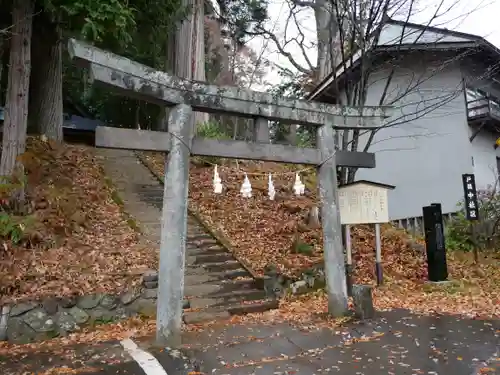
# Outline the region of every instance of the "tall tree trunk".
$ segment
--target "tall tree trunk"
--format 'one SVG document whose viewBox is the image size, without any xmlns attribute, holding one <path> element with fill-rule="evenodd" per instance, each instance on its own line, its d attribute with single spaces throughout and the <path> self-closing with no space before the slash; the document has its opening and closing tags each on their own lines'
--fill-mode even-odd
<svg viewBox="0 0 500 375">
<path fill-rule="evenodd" d="M 339 26 L 339 19 L 332 1 L 326 0 L 316 0 L 314 6 L 315 20 L 316 20 L 318 51 L 317 61 L 318 73 L 318 83 L 322 81 L 341 61 Z"/>
<path fill-rule="evenodd" d="M 177 32 L 170 31 L 167 39 L 165 53 L 165 71 L 170 74 L 175 74 L 176 46 L 176 36 Z M 156 127 L 158 131 L 168 131 L 168 107 L 162 106 L 158 115 Z"/>
<path fill-rule="evenodd" d="M 192 79 L 204 82 L 206 81 L 205 58 L 205 27 L 204 0 L 194 0 L 193 18 L 192 53 Z M 195 112 L 193 117 L 195 126 L 205 123 L 209 120 L 209 116 L 207 113 L 199 112 Z"/>
<path fill-rule="evenodd" d="M 38 15 L 34 18 L 33 29 L 34 27 L 32 50 L 33 59 L 37 62 L 32 69 L 31 75 L 29 109 L 29 129 L 45 135 L 50 139 L 57 141 L 62 141 L 63 137 L 63 106 L 62 83 L 62 43 L 59 26 L 48 19 L 47 15 L 42 13 Z"/>
<path fill-rule="evenodd" d="M 3 80 L 2 81 L 3 74 L 4 63 L 3 61 L 5 50 L 5 41 L 4 34 L 0 32 L 0 106 L 2 106 L 2 92 L 3 86 L 2 88 Z"/>
<path fill-rule="evenodd" d="M 166 53 L 166 71 L 172 74 L 186 79 L 204 81 L 206 80 L 205 73 L 204 23 L 204 0 L 182 0 L 180 6 L 191 10 L 186 19 L 182 20 L 178 26 L 173 37 L 168 39 Z M 160 112 L 159 119 L 158 128 L 165 131 L 167 130 L 168 109 L 162 108 Z M 208 118 L 206 114 L 196 112 L 193 117 L 194 125 L 205 122 Z"/>
<path fill-rule="evenodd" d="M 0 165 L 0 175 L 5 176 L 11 176 L 15 169 L 17 157 L 25 151 L 26 141 L 28 106 L 30 72 L 31 70 L 31 52 L 32 18 L 34 7 L 31 0 L 13 0 L 12 20 L 13 26 L 12 30 L 8 80 L 6 99 L 6 106 L 3 136 L 3 146 Z"/>
</svg>

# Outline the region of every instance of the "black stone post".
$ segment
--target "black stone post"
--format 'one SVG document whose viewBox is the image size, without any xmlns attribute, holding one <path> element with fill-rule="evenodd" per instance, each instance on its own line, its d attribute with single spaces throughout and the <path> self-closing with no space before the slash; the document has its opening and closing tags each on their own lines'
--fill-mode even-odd
<svg viewBox="0 0 500 375">
<path fill-rule="evenodd" d="M 441 205 L 437 203 L 434 203 L 429 206 L 423 207 L 423 212 L 426 248 L 428 272 L 428 277 L 430 281 L 438 282 L 447 280 L 448 276 L 444 233 Z"/>
<path fill-rule="evenodd" d="M 342 239 L 346 257 L 345 265 L 346 281 L 347 292 L 349 297 L 352 297 L 352 285 L 353 287 L 352 278 L 352 259 L 351 238 L 350 229 L 349 225 L 342 225 Z"/>
<path fill-rule="evenodd" d="M 346 263 L 345 267 L 346 275 L 346 280 L 347 292 L 349 297 L 352 297 L 352 289 L 353 285 L 352 280 L 352 265 Z"/>
</svg>

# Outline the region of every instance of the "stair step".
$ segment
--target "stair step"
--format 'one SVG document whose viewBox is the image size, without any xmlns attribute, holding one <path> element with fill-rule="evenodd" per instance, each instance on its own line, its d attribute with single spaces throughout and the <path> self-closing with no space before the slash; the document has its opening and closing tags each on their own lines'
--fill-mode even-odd
<svg viewBox="0 0 500 375">
<path fill-rule="evenodd" d="M 229 270 L 233 270 L 241 268 L 241 264 L 237 261 L 233 259 L 232 260 L 228 260 L 223 262 L 217 262 L 205 264 L 200 265 L 203 267 L 203 268 L 209 272 L 220 272 Z"/>
<path fill-rule="evenodd" d="M 232 315 L 241 315 L 251 313 L 255 313 L 264 312 L 269 310 L 279 308 L 279 301 L 272 299 L 267 300 L 257 301 L 251 303 L 237 304 L 225 307 L 215 307 L 197 311 L 184 312 L 183 319 L 186 324 L 197 324 L 209 321 L 228 318 Z"/>
<path fill-rule="evenodd" d="M 225 306 L 232 305 L 241 301 L 261 300 L 266 298 L 265 291 L 256 289 L 251 290 L 243 290 L 217 294 L 213 296 L 204 296 L 201 298 L 194 298 L 190 299 L 190 304 L 191 308 L 196 309 L 203 309 L 211 307 L 221 307 Z"/>
<path fill-rule="evenodd" d="M 188 277 L 194 276 L 198 277 L 201 276 L 205 276 L 211 280 L 215 280 L 234 279 L 240 277 L 246 277 L 251 276 L 246 269 L 240 268 L 219 272 L 209 272 L 205 269 L 201 267 L 187 267 L 186 270 L 185 276 L 190 276 Z"/>
<path fill-rule="evenodd" d="M 184 292 L 185 295 L 190 297 L 194 296 L 217 297 L 218 294 L 222 295 L 229 293 L 239 292 L 245 290 L 258 289 L 256 281 L 252 279 L 246 280 L 233 280 L 229 281 L 223 280 L 217 280 L 214 282 L 200 282 L 196 284 L 192 284 L 188 285 L 187 282 Z"/>
<path fill-rule="evenodd" d="M 188 243 L 194 247 L 201 248 L 207 248 L 215 245 L 219 245 L 220 244 L 216 240 L 209 236 L 203 239 L 195 239 L 189 238 L 187 239 Z"/>
<path fill-rule="evenodd" d="M 251 313 L 257 313 L 264 312 L 270 310 L 279 308 L 279 301 L 275 299 L 268 299 L 266 300 L 258 301 L 254 301 L 250 303 L 236 305 L 232 306 L 227 309 L 228 313 L 232 315 L 241 315 Z"/>
<path fill-rule="evenodd" d="M 197 296 L 195 297 L 203 296 L 207 296 L 207 295 L 219 292 L 223 289 L 222 285 L 218 283 L 201 283 L 203 284 L 191 285 L 187 285 L 184 289 L 184 295 L 190 297 Z"/>
<path fill-rule="evenodd" d="M 186 270 L 185 279 L 185 286 L 191 285 L 195 285 L 212 282 L 226 282 L 230 283 L 240 280 L 233 280 L 239 277 L 250 277 L 251 275 L 243 268 L 235 270 L 232 270 L 220 273 L 209 273 L 202 269 L 198 268 L 192 268 L 188 267 Z"/>
<path fill-rule="evenodd" d="M 227 250 L 222 247 L 218 245 L 214 245 L 209 247 L 204 247 L 200 248 L 194 245 L 188 243 L 186 247 L 186 253 L 188 253 L 191 255 L 204 255 L 220 253 L 229 253 Z"/>
<path fill-rule="evenodd" d="M 188 234 L 187 239 L 189 241 L 204 241 L 211 240 L 216 241 L 211 235 L 205 232 L 199 231 L 201 232 L 197 232 L 190 234 Z"/>
<path fill-rule="evenodd" d="M 215 251 L 212 253 L 208 252 L 200 253 L 195 255 L 191 253 L 189 253 L 189 255 L 194 257 L 195 259 L 194 264 L 215 263 L 219 263 L 231 260 L 235 260 L 231 253 L 225 252 L 215 252 Z"/>
<path fill-rule="evenodd" d="M 227 319 L 232 315 L 227 311 L 221 310 L 209 311 L 201 310 L 203 311 L 184 312 L 183 319 L 186 324 L 197 324 L 209 321 L 216 320 Z"/>
</svg>

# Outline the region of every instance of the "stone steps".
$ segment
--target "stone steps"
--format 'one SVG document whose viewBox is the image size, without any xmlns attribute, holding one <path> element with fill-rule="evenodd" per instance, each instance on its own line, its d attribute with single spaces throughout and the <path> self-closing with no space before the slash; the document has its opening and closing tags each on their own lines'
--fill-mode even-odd
<svg viewBox="0 0 500 375">
<path fill-rule="evenodd" d="M 263 311 L 277 307 L 275 299 L 267 300 L 265 292 L 246 269 L 235 259 L 233 255 L 220 245 L 194 217 L 188 217 L 186 246 L 185 297 L 190 303 L 190 307 L 186 311 L 186 315 L 197 321 L 218 319 L 235 314 L 243 314 L 256 311 Z M 126 150 L 100 150 L 105 161 L 105 171 L 113 181 L 125 204 L 125 210 L 136 220 L 148 239 L 159 245 L 161 234 L 161 215 L 163 196 L 163 187 L 148 169 L 137 158 L 134 152 Z M 193 309 L 202 311 L 189 311 Z"/>
<path fill-rule="evenodd" d="M 198 323 L 218 319 L 226 318 L 232 315 L 243 314 L 254 312 L 262 312 L 270 309 L 277 308 L 277 301 L 273 298 L 268 299 L 265 292 L 251 276 L 249 272 L 226 250 L 195 221 L 191 217 L 188 221 L 188 232 L 186 248 L 185 295 L 190 302 L 189 308 L 184 312 L 184 319 L 186 323 Z"/>
</svg>

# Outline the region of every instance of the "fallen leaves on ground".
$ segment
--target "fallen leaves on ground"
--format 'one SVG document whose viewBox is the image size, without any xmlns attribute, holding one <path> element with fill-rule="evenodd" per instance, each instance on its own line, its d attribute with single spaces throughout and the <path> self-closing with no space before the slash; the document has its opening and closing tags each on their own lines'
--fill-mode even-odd
<svg viewBox="0 0 500 375">
<path fill-rule="evenodd" d="M 135 285 L 146 268 L 156 267 L 157 255 L 153 248 L 139 242 L 138 233 L 131 228 L 119 205 L 119 199 L 110 184 L 105 178 L 99 161 L 92 147 L 54 144 L 37 139 L 30 139 L 26 153 L 20 156 L 27 172 L 27 194 L 31 207 L 32 231 L 37 233 L 38 241 L 34 243 L 28 241 L 16 246 L 4 238 L 3 245 L 0 249 L 0 305 L 16 300 L 98 292 L 115 292 Z"/>
<path fill-rule="evenodd" d="M 270 264 L 286 275 L 293 277 L 323 261 L 321 229 L 298 231 L 310 207 L 316 204 L 314 191 L 300 197 L 293 196 L 292 188 L 295 177 L 293 170 L 286 166 L 274 163 L 252 162 L 239 163 L 239 169 L 234 163 L 228 165 L 223 162 L 219 166 L 219 173 L 225 189 L 221 195 L 213 194 L 213 167 L 197 163 L 191 163 L 189 194 L 191 207 L 200 213 L 203 219 L 224 235 L 234 248 L 236 256 L 250 266 L 259 274 L 263 274 L 265 267 Z M 470 316 L 500 316 L 500 260 L 488 259 L 478 266 L 474 266 L 470 258 L 448 253 L 448 269 L 452 283 L 440 286 L 432 286 L 426 283 L 427 277 L 425 258 L 425 248 L 422 240 L 412 239 L 402 231 L 387 225 L 382 229 L 382 251 L 385 286 L 374 289 L 374 299 L 377 309 L 405 308 L 420 312 L 460 313 Z M 375 242 L 373 229 L 367 226 L 357 226 L 352 229 L 352 240 L 355 283 L 374 285 L 375 259 L 374 254 Z M 325 294 L 297 298 L 292 301 L 283 301 L 279 311 L 263 313 L 271 320 L 274 313 L 278 318 L 297 320 L 312 319 L 311 305 L 315 315 L 327 312 L 327 298 Z M 159 175 L 164 175 L 164 157 L 160 154 L 145 151 L 142 156 L 147 165 Z M 298 233 L 301 242 L 311 245 L 312 251 L 309 255 L 293 253 L 291 249 L 294 238 Z M 242 198 L 239 192 L 244 176 L 247 171 L 253 189 L 251 199 Z M 276 192 L 276 201 L 270 201 L 267 197 L 268 173 L 272 173 Z M 251 314 L 243 319 L 258 319 L 261 315 Z"/>
<path fill-rule="evenodd" d="M 60 356 L 69 358 L 75 354 L 75 345 L 89 345 L 90 346 L 115 340 L 123 340 L 132 337 L 144 337 L 153 334 L 156 328 L 156 324 L 154 320 L 148 319 L 146 320 L 139 317 L 134 317 L 124 321 L 98 326 L 86 328 L 81 331 L 73 333 L 67 336 L 56 338 L 49 340 L 27 344 L 10 344 L 7 342 L 0 342 L 0 357 L 3 356 L 7 357 L 33 353 L 49 353 L 55 357 Z"/>
</svg>

